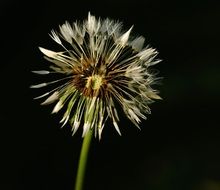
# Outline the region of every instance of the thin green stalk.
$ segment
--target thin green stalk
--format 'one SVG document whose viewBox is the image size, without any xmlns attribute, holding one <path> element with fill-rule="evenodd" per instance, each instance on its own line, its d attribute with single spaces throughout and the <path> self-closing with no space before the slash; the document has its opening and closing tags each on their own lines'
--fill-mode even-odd
<svg viewBox="0 0 220 190">
<path fill-rule="evenodd" d="M 83 188 L 83 184 L 85 173 L 86 166 L 87 160 L 90 144 L 93 134 L 92 130 L 90 130 L 86 135 L 83 140 L 83 142 L 80 155 L 78 168 L 77 173 L 75 186 L 75 190 L 82 190 Z"/>
</svg>

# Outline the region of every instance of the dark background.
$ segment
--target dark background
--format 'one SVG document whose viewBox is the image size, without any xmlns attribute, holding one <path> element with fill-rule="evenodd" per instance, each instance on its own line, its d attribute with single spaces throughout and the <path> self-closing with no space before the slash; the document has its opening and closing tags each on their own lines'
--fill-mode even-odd
<svg viewBox="0 0 220 190">
<path fill-rule="evenodd" d="M 34 76 L 30 71 L 41 69 L 48 64 L 38 50 L 38 46 L 56 50 L 57 46 L 48 35 L 51 29 L 55 29 L 66 20 L 71 21 L 86 19 L 89 10 L 95 16 L 104 18 L 109 17 L 116 20 L 122 20 L 126 29 L 134 24 L 133 32 L 146 37 L 146 43 L 158 49 L 160 58 L 164 60 L 154 68 L 160 71 L 159 76 L 163 77 L 162 84 L 154 87 L 160 90 L 163 101 L 158 101 L 151 105 L 152 111 L 147 120 L 142 122 L 140 131 L 124 118 L 119 125 L 122 131 L 122 137 L 119 136 L 110 124 L 106 126 L 100 143 L 96 138 L 93 142 L 90 153 L 85 184 L 85 190 L 125 190 L 220 190 L 220 127 L 219 123 L 220 71 L 219 45 L 220 41 L 220 9 L 218 1 L 189 0 L 183 1 L 165 1 L 161 0 L 111 1 L 64 1 L 49 1 L 2 1 L 0 5 L 1 32 L 0 89 L 0 109 L 1 163 L 0 167 L 1 177 L 0 190 L 73 190 L 80 147 L 82 140 L 79 132 L 73 138 L 68 127 L 60 129 L 59 115 L 51 115 L 51 106 L 43 107 L 33 99 L 37 91 L 28 87 L 35 82 L 40 81 L 39 77 Z"/>
</svg>

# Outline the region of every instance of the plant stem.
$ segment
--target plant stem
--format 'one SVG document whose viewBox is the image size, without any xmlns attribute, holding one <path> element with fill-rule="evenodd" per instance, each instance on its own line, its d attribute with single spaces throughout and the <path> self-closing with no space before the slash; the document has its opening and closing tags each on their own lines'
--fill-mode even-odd
<svg viewBox="0 0 220 190">
<path fill-rule="evenodd" d="M 92 130 L 90 130 L 86 135 L 83 140 L 83 142 L 80 155 L 78 168 L 77 173 L 75 186 L 75 190 L 82 190 L 83 188 L 83 184 L 85 173 L 86 166 L 87 160 L 90 144 L 93 134 Z"/>
</svg>

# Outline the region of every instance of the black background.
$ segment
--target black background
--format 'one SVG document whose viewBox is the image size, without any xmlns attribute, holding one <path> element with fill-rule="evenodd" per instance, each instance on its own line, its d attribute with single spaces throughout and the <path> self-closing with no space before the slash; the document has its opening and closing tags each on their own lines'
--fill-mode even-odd
<svg viewBox="0 0 220 190">
<path fill-rule="evenodd" d="M 55 29 L 66 20 L 71 21 L 86 19 L 89 10 L 98 17 L 106 18 L 107 17 L 124 22 L 125 29 L 134 24 L 133 32 L 146 37 L 146 43 L 156 48 L 160 52 L 159 56 L 163 61 L 154 68 L 160 71 L 159 76 L 163 77 L 162 84 L 154 87 L 160 90 L 163 101 L 158 101 L 151 105 L 152 111 L 147 120 L 142 122 L 140 131 L 124 118 L 119 122 L 123 137 L 119 136 L 110 124 L 106 126 L 101 143 L 95 138 L 92 144 L 88 164 L 85 186 L 85 190 L 117 190 L 121 189 L 154 190 L 220 190 L 220 130 L 219 121 L 220 67 L 219 49 L 220 39 L 220 10 L 218 1 L 189 0 L 185 1 L 165 1 L 161 0 L 111 1 L 68 1 L 64 0 L 56 1 L 2 1 L 0 15 L 1 33 L 0 102 L 1 170 L 1 178 L 0 189 L 5 190 L 69 190 L 73 189 L 79 153 L 82 140 L 79 132 L 73 138 L 68 127 L 60 129 L 59 120 L 59 115 L 50 115 L 51 107 L 42 107 L 33 98 L 38 92 L 28 87 L 34 83 L 41 80 L 29 71 L 42 69 L 47 63 L 38 49 L 38 45 L 55 51 L 58 46 L 47 36 L 51 29 Z"/>
</svg>

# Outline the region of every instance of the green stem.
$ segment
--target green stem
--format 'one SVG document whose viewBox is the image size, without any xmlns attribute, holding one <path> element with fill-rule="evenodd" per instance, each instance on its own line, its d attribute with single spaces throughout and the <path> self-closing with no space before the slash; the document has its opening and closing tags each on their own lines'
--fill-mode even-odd
<svg viewBox="0 0 220 190">
<path fill-rule="evenodd" d="M 86 135 L 83 140 L 83 142 L 80 155 L 78 168 L 77 173 L 75 186 L 75 190 L 82 190 L 83 188 L 83 184 L 85 173 L 86 166 L 87 160 L 90 144 L 93 134 L 92 130 L 90 130 Z"/>
</svg>

